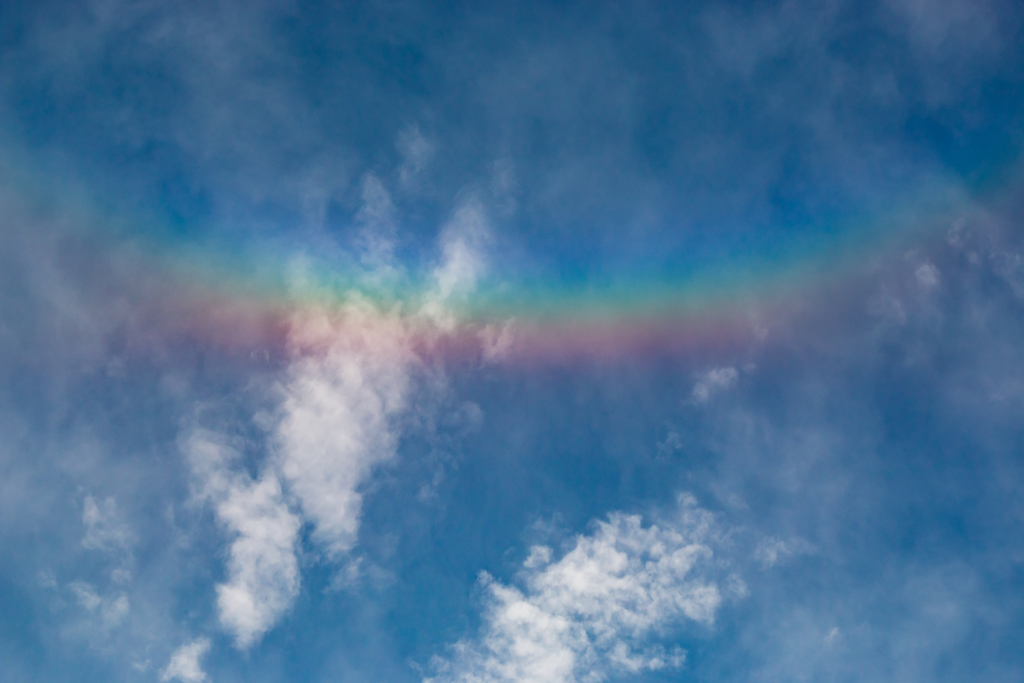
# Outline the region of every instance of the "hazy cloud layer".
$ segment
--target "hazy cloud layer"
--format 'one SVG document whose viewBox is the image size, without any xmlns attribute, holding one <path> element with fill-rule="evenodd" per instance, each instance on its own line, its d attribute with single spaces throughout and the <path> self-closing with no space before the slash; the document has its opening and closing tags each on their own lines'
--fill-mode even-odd
<svg viewBox="0 0 1024 683">
<path fill-rule="evenodd" d="M 1024 10 L 1011 0 L 790 1 L 774 5 L 691 3 L 432 6 L 405 2 L 332 4 L 219 0 L 199 6 L 140 0 L 8 2 L 0 14 L 0 541 L 0 678 L 6 681 L 399 681 L 632 680 L 1021 681 L 1024 668 L 1018 634 L 1023 630 L 1024 244 L 1019 186 Z M 611 309 L 616 341 L 680 313 L 667 342 L 545 361 L 522 352 L 543 324 L 577 312 L 601 322 Z M 477 291 L 525 303 L 516 314 L 463 328 Z M 694 491 L 703 508 L 684 502 L 678 517 L 616 513 L 670 509 L 679 491 Z M 692 294 L 713 316 L 685 308 Z"/>
</svg>

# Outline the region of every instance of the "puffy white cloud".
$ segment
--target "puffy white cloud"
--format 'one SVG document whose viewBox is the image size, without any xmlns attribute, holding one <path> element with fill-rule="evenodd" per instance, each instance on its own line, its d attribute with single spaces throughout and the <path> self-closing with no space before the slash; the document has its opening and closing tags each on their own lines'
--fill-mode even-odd
<svg viewBox="0 0 1024 683">
<path fill-rule="evenodd" d="M 334 557 L 350 549 L 356 540 L 363 497 L 358 490 L 374 466 L 395 456 L 396 437 L 390 419 L 405 407 L 409 383 L 409 365 L 413 360 L 405 324 L 398 314 L 382 314 L 370 305 L 357 303 L 350 304 L 339 315 L 309 314 L 296 321 L 293 341 L 298 349 L 317 348 L 317 353 L 299 353 L 290 367 L 282 391 L 281 418 L 276 428 L 277 464 L 292 493 L 298 498 L 304 515 L 315 524 L 313 535 Z"/>
<path fill-rule="evenodd" d="M 239 647 L 248 647 L 276 622 L 279 616 L 290 607 L 299 588 L 299 575 L 295 550 L 299 521 L 283 502 L 277 477 L 269 476 L 257 481 L 235 488 L 217 507 L 218 516 L 237 535 L 231 545 L 228 566 L 229 582 L 217 586 L 218 606 L 222 623 L 234 633 Z"/>
<path fill-rule="evenodd" d="M 210 641 L 206 638 L 200 638 L 181 646 L 174 652 L 167 666 L 161 674 L 160 680 L 165 683 L 172 680 L 179 680 L 185 683 L 200 683 L 208 679 L 201 666 L 201 661 L 210 648 Z"/>
<path fill-rule="evenodd" d="M 550 562 L 551 550 L 543 546 L 533 547 L 522 569 L 524 589 L 503 585 L 484 573 L 481 580 L 486 590 L 486 611 L 479 641 L 457 643 L 452 660 L 435 659 L 436 683 L 497 683 L 501 682 L 566 683 L 604 680 L 614 673 L 637 673 L 681 666 L 686 653 L 678 647 L 667 650 L 654 639 L 668 627 L 686 620 L 711 624 L 723 599 L 717 584 L 705 576 L 714 556 L 709 545 L 714 520 L 689 497 L 683 497 L 679 518 L 669 525 L 644 527 L 639 516 L 614 513 L 590 535 L 579 535 L 573 548 L 556 562 Z"/>
<path fill-rule="evenodd" d="M 300 582 L 297 557 L 298 529 L 304 520 L 312 525 L 311 537 L 332 561 L 341 561 L 357 542 L 364 497 L 360 490 L 376 467 L 396 456 L 399 417 L 407 408 L 414 370 L 420 363 L 413 340 L 443 335 L 454 321 L 448 301 L 474 287 L 484 265 L 478 249 L 486 231 L 480 206 L 472 202 L 462 206 L 441 235 L 443 260 L 434 273 L 434 283 L 419 311 L 403 312 L 399 305 L 389 311 L 353 293 L 342 306 L 306 307 L 292 315 L 289 328 L 290 362 L 275 390 L 278 407 L 273 418 L 260 420 L 270 433 L 260 478 L 254 479 L 236 464 L 237 454 L 223 436 L 197 429 L 185 440 L 199 498 L 211 504 L 232 537 L 226 582 L 217 587 L 220 620 L 243 650 L 257 641 L 292 604 Z M 364 184 L 364 223 L 386 225 L 393 209 L 381 183 L 370 175 Z"/>
<path fill-rule="evenodd" d="M 196 496 L 213 507 L 219 519 L 231 536 L 226 582 L 217 587 L 219 619 L 241 649 L 251 647 L 290 607 L 299 589 L 300 575 L 297 558 L 298 531 L 304 519 L 313 525 L 312 538 L 335 561 L 352 548 L 358 537 L 363 496 L 359 489 L 376 466 L 394 457 L 397 439 L 394 419 L 406 406 L 410 380 L 410 366 L 417 361 L 410 344 L 410 320 L 397 312 L 383 312 L 368 302 L 356 299 L 334 311 L 307 309 L 291 321 L 292 360 L 276 390 L 279 402 L 277 417 L 268 422 L 270 457 L 262 463 L 262 472 L 256 480 L 241 468 L 238 455 L 225 436 L 197 428 L 184 441 L 196 483 Z M 295 511 L 289 508 L 288 499 L 297 504 Z"/>
<path fill-rule="evenodd" d="M 256 481 L 247 474 L 229 468 L 237 454 L 220 435 L 196 429 L 185 444 L 197 484 L 199 497 L 212 504 L 219 520 L 232 536 L 227 567 L 228 581 L 217 586 L 219 617 L 223 626 L 232 633 L 239 648 L 248 648 L 266 632 L 291 605 L 298 591 L 300 578 L 296 553 L 296 545 L 300 521 L 285 503 L 278 477 L 269 471 Z"/>
<path fill-rule="evenodd" d="M 442 262 L 433 272 L 434 285 L 417 314 L 405 314 L 398 308 L 387 311 L 354 295 L 341 308 L 305 310 L 292 319 L 291 340 L 294 357 L 281 388 L 280 419 L 275 429 L 276 464 L 288 489 L 299 501 L 303 514 L 314 526 L 313 536 L 334 559 L 351 549 L 357 538 L 362 505 L 360 488 L 374 468 L 394 457 L 397 441 L 396 418 L 407 408 L 412 372 L 419 362 L 411 340 L 416 333 L 441 334 L 451 330 L 455 321 L 449 302 L 473 289 L 485 268 L 481 249 L 488 233 L 482 205 L 472 200 L 461 205 L 440 235 Z"/>
</svg>

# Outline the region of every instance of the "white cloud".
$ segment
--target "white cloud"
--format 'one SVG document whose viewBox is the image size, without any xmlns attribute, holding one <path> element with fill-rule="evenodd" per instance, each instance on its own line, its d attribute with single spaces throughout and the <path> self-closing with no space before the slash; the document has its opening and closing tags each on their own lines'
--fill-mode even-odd
<svg viewBox="0 0 1024 683">
<path fill-rule="evenodd" d="M 443 263 L 434 271 L 434 283 L 424 308 L 410 315 L 397 306 L 388 311 L 354 294 L 340 307 L 306 307 L 292 316 L 289 334 L 291 361 L 276 389 L 279 406 L 275 417 L 261 421 L 270 432 L 269 457 L 258 480 L 241 470 L 236 452 L 221 435 L 195 429 L 185 442 L 197 487 L 197 496 L 214 507 L 220 521 L 232 535 L 226 582 L 217 587 L 220 620 L 242 650 L 252 645 L 289 609 L 298 590 L 300 578 L 296 554 L 301 521 L 312 523 L 312 538 L 333 562 L 341 562 L 357 542 L 363 501 L 361 487 L 377 467 L 395 457 L 398 437 L 397 419 L 407 409 L 413 370 L 419 363 L 413 343 L 416 334 L 442 335 L 454 318 L 447 305 L 451 298 L 466 294 L 475 284 L 483 268 L 478 249 L 485 231 L 481 209 L 473 202 L 462 206 L 442 234 Z M 364 204 L 381 210 L 365 220 L 386 221 L 390 213 L 389 202 L 377 180 L 369 178 L 363 188 L 372 195 Z M 285 495 L 298 506 L 290 510 Z"/>
<path fill-rule="evenodd" d="M 217 586 L 218 606 L 222 623 L 235 634 L 239 648 L 247 648 L 266 632 L 291 605 L 298 591 L 299 574 L 295 552 L 299 520 L 283 503 L 280 486 L 276 477 L 268 476 L 260 480 L 236 487 L 217 507 L 218 516 L 237 536 L 231 545 L 228 566 L 229 582 Z"/>
<path fill-rule="evenodd" d="M 355 302 L 333 317 L 324 312 L 307 315 L 295 322 L 293 342 L 300 351 L 288 371 L 288 379 L 282 387 L 284 398 L 275 435 L 280 471 L 307 518 L 315 524 L 314 536 L 334 557 L 349 550 L 357 538 L 363 495 L 357 490 L 375 466 L 395 456 L 396 439 L 390 419 L 405 407 L 409 381 L 408 366 L 413 360 L 405 324 L 397 314 L 382 314 L 370 305 Z M 317 353 L 305 353 L 310 348 L 318 349 Z"/>
<path fill-rule="evenodd" d="M 535 546 L 523 566 L 524 589 L 503 585 L 484 573 L 481 580 L 486 590 L 486 607 L 479 641 L 457 643 L 451 660 L 436 658 L 434 683 L 569 683 L 604 680 L 614 673 L 636 673 L 682 666 L 686 653 L 677 647 L 668 650 L 654 640 L 668 628 L 688 620 L 710 625 L 723 599 L 716 584 L 703 576 L 712 565 L 712 551 L 708 544 L 713 526 L 712 516 L 688 496 L 682 498 L 679 518 L 669 525 L 644 527 L 639 516 L 614 513 L 591 534 L 577 537 L 575 546 L 557 562 L 550 563 L 551 549 Z"/>
<path fill-rule="evenodd" d="M 703 374 L 699 381 L 695 385 L 692 392 L 692 399 L 699 403 L 703 403 L 709 400 L 713 393 L 730 388 L 737 382 L 738 376 L 737 370 L 733 367 L 725 367 L 721 368 L 714 368 Z"/>
<path fill-rule="evenodd" d="M 483 206 L 479 201 L 472 199 L 459 206 L 451 220 L 443 229 L 440 237 L 442 260 L 433 273 L 434 289 L 428 296 L 421 313 L 445 332 L 454 328 L 455 318 L 448 308 L 450 303 L 474 290 L 485 269 L 483 247 L 490 233 Z"/>
<path fill-rule="evenodd" d="M 403 315 L 399 308 L 388 312 L 356 296 L 337 310 L 308 310 L 293 317 L 291 335 L 294 357 L 280 390 L 283 397 L 274 436 L 276 464 L 288 489 L 298 500 L 304 516 L 314 524 L 313 538 L 335 559 L 350 550 L 357 540 L 363 497 L 359 489 L 376 467 L 394 458 L 397 444 L 396 419 L 407 407 L 412 371 L 418 361 L 411 342 L 414 331 L 446 332 L 455 323 L 448 302 L 473 290 L 484 268 L 480 249 L 487 233 L 482 207 L 475 200 L 461 205 L 441 234 L 442 263 L 433 271 L 434 287 L 420 312 L 414 316 Z"/>
<path fill-rule="evenodd" d="M 174 652 L 167 666 L 161 674 L 160 681 L 165 682 L 177 679 L 186 683 L 200 683 L 208 679 L 201 666 L 201 661 L 210 648 L 210 641 L 206 638 L 200 638 L 181 646 Z"/>
<path fill-rule="evenodd" d="M 441 238 L 443 261 L 441 265 L 435 272 L 436 283 L 441 296 L 446 299 L 454 294 L 472 290 L 483 273 L 484 263 L 481 251 L 482 243 L 487 237 L 488 229 L 482 206 L 477 201 L 470 201 L 457 209 L 452 221 L 444 228 Z"/>
<path fill-rule="evenodd" d="M 410 366 L 416 361 L 410 345 L 410 322 L 396 311 L 389 314 L 358 298 L 336 311 L 308 309 L 292 319 L 290 341 L 294 357 L 277 389 L 280 405 L 277 417 L 269 421 L 271 458 L 264 463 L 258 480 L 241 470 L 236 452 L 222 435 L 197 429 L 184 442 L 196 483 L 197 497 L 213 506 L 218 518 L 231 535 L 226 582 L 217 587 L 219 619 L 242 650 L 251 646 L 290 608 L 299 589 L 300 575 L 297 558 L 298 531 L 304 518 L 313 524 L 312 539 L 324 548 L 331 560 L 338 560 L 354 546 L 358 536 L 363 496 L 359 489 L 376 466 L 394 457 L 397 437 L 393 419 L 407 406 Z M 297 511 L 290 510 L 284 494 L 289 494 L 299 506 Z"/>
<path fill-rule="evenodd" d="M 287 508 L 277 476 L 268 472 L 256 481 L 247 474 L 228 469 L 237 454 L 218 434 L 195 429 L 185 445 L 198 486 L 198 496 L 213 505 L 219 520 L 232 536 L 227 569 L 228 582 L 217 586 L 219 616 L 222 625 L 234 635 L 237 647 L 244 649 L 256 642 L 291 605 L 298 591 L 300 578 L 295 548 L 300 524 L 298 517 Z"/>
<path fill-rule="evenodd" d="M 115 499 L 109 497 L 98 506 L 92 496 L 87 496 L 84 502 L 83 511 L 83 523 L 86 528 L 86 534 L 82 542 L 84 547 L 111 553 L 127 550 L 131 545 L 132 539 L 130 531 L 127 526 L 120 522 L 117 511 Z"/>
</svg>

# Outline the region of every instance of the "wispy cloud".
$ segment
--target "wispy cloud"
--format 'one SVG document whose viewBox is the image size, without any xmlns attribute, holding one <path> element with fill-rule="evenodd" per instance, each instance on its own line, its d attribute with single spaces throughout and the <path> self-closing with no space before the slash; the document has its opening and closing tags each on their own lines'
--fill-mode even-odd
<svg viewBox="0 0 1024 683">
<path fill-rule="evenodd" d="M 69 588 L 79 605 L 97 619 L 96 623 L 104 631 L 111 629 L 120 625 L 130 613 L 131 608 L 128 596 L 119 592 L 106 595 L 102 595 L 91 585 L 81 580 L 70 583 Z"/>
<path fill-rule="evenodd" d="M 357 244 L 360 250 L 360 259 L 370 272 L 371 284 L 378 284 L 395 274 L 397 266 L 394 257 L 396 230 L 396 210 L 388 190 L 375 174 L 367 173 L 362 180 L 361 193 L 362 204 L 354 219 L 360 228 Z"/>
<path fill-rule="evenodd" d="M 86 548 L 101 551 L 111 557 L 117 565 L 112 571 L 112 577 L 115 581 L 122 582 L 128 581 L 131 577 L 132 547 L 134 543 L 134 536 L 128 526 L 122 520 L 117 510 L 116 502 L 113 497 L 108 497 L 98 505 L 92 496 L 86 496 L 83 506 L 83 523 L 87 529 L 81 544 Z"/>
<path fill-rule="evenodd" d="M 773 537 L 762 539 L 755 549 L 754 556 L 761 564 L 763 568 L 771 568 L 778 564 L 783 563 L 795 555 L 808 554 L 814 553 L 816 549 L 813 545 L 802 539 L 796 538 L 785 540 Z"/>
<path fill-rule="evenodd" d="M 491 233 L 484 206 L 476 197 L 470 197 L 458 206 L 449 222 L 442 229 L 439 240 L 441 260 L 432 273 L 432 289 L 426 293 L 426 301 L 420 313 L 444 331 L 450 331 L 455 326 L 456 318 L 451 310 L 451 305 L 458 302 L 474 290 L 486 270 L 485 245 Z"/>
<path fill-rule="evenodd" d="M 420 174 L 424 171 L 435 151 L 435 145 L 428 140 L 421 132 L 418 126 L 413 125 L 405 128 L 399 133 L 397 146 L 402 158 L 402 162 L 398 170 L 399 183 L 403 186 L 408 188 L 414 185 L 419 179 Z"/>
<path fill-rule="evenodd" d="M 0 657 L 16 679 L 138 679 L 125 663 L 153 661 L 152 677 L 203 682 L 203 657 L 217 645 L 180 636 L 220 626 L 239 648 L 216 663 L 262 665 L 261 639 L 291 614 L 303 583 L 361 590 L 373 571 L 400 587 L 428 585 L 440 568 L 496 566 L 477 538 L 459 534 L 479 521 L 490 543 L 506 547 L 535 508 L 576 520 L 685 487 L 732 502 L 748 518 L 754 603 L 697 661 L 675 630 L 704 632 L 743 583 L 719 575 L 722 547 L 696 524 L 611 515 L 564 547 L 535 546 L 517 578 L 484 578 L 482 629 L 436 662 L 436 681 L 578 681 L 694 666 L 728 662 L 737 678 L 978 678 L 1019 680 L 1012 642 L 1018 570 L 1024 260 L 1018 206 L 1003 207 L 1005 226 L 959 225 L 945 247 L 922 245 L 912 258 L 874 261 L 875 218 L 921 191 L 943 193 L 963 177 L 986 203 L 1020 140 L 1021 4 L 1005 0 L 789 1 L 770 6 L 674 5 L 492 8 L 434 13 L 403 3 L 354 3 L 350 10 L 266 0 L 186 6 L 148 0 L 12 3 L 0 53 L 0 415 L 0 543 L 20 560 L 0 567 L 5 626 Z M 451 379 L 450 405 L 479 406 L 459 420 L 482 425 L 470 458 L 445 472 L 416 460 L 438 440 L 418 434 L 444 373 L 416 345 L 462 328 L 458 312 L 491 268 L 545 300 L 548 284 L 653 286 L 792 251 L 808 265 L 777 292 L 786 320 L 754 312 L 773 332 L 739 354 L 724 345 L 684 359 L 630 353 L 619 366 L 574 362 L 556 370 L 499 363 L 532 334 L 530 315 L 479 329 L 481 365 Z M 462 587 L 397 596 L 387 624 L 404 653 L 457 622 Z M 333 624 L 287 622 L 299 658 L 307 628 L 331 637 L 340 622 L 378 636 L 340 599 Z M 177 430 L 198 399 L 231 405 L 244 425 L 225 421 Z M 309 255 L 309 292 L 273 291 L 292 253 Z M 377 293 L 398 290 L 395 307 L 338 290 L 354 282 Z M 818 273 L 818 244 L 841 253 L 842 272 Z M 355 669 L 363 642 L 339 639 L 334 657 Z M 390 681 L 383 655 L 361 677 Z M 224 300 L 193 321 L 197 297 Z M 220 341 L 257 339 L 235 358 Z M 95 205 L 64 193 L 76 177 Z M 654 459 L 643 454 L 668 429 Z M 178 513 L 171 538 L 163 510 Z M 198 261 L 181 264 L 183 242 Z M 303 315 L 283 320 L 297 300 Z"/>
<path fill-rule="evenodd" d="M 711 369 L 702 374 L 692 390 L 692 400 L 697 403 L 705 403 L 716 393 L 730 388 L 736 384 L 740 373 L 732 366 Z"/>
<path fill-rule="evenodd" d="M 226 434 L 195 428 L 182 438 L 199 499 L 211 505 L 229 536 L 228 580 L 217 587 L 220 620 L 242 650 L 253 646 L 292 605 L 301 581 L 297 558 L 300 524 L 309 522 L 312 540 L 332 562 L 343 562 L 358 540 L 365 485 L 374 469 L 395 458 L 402 415 L 406 412 L 420 360 L 413 345 L 413 331 L 427 329 L 434 336 L 446 334 L 455 319 L 448 305 L 451 299 L 471 291 L 484 270 L 480 246 L 486 231 L 481 207 L 473 202 L 461 206 L 441 234 L 442 261 L 437 267 L 424 309 L 406 312 L 397 306 L 389 311 L 353 292 L 341 305 L 306 308 L 289 319 L 289 363 L 267 397 L 278 404 L 272 415 L 261 418 L 267 431 L 258 477 L 250 474 L 240 465 L 240 456 Z M 377 179 L 367 178 L 366 224 L 386 222 L 391 208 Z"/>
</svg>

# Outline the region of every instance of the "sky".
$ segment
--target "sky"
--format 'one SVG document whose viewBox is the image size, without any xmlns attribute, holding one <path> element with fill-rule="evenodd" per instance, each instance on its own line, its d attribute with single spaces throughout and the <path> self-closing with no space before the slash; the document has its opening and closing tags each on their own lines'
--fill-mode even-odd
<svg viewBox="0 0 1024 683">
<path fill-rule="evenodd" d="M 1024 672 L 1024 5 L 1008 0 L 909 0 L 676 3 L 462 3 L 270 1 L 5 0 L 0 16 L 0 681 L 547 683 L 694 681 L 1022 681 Z"/>
</svg>

